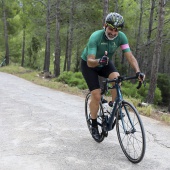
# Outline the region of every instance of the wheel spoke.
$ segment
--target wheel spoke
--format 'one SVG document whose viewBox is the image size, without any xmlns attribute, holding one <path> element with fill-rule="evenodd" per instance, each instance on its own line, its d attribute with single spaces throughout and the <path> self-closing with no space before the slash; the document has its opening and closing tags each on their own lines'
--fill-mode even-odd
<svg viewBox="0 0 170 170">
<path fill-rule="evenodd" d="M 120 114 L 121 112 L 124 113 L 125 116 L 120 120 L 122 122 L 117 121 L 116 124 L 118 138 L 122 149 L 128 159 L 132 162 L 136 163 L 140 162 L 143 158 L 145 151 L 145 136 L 143 126 L 140 118 L 139 115 L 136 110 L 132 105 L 125 101 L 121 108 L 122 110 L 123 111 L 119 110 Z"/>
</svg>

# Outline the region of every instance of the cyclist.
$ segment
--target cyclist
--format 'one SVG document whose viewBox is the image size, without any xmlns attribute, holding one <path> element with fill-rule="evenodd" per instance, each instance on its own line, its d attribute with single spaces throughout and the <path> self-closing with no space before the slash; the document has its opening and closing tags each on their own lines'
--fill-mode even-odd
<svg viewBox="0 0 170 170">
<path fill-rule="evenodd" d="M 128 40 L 125 34 L 121 30 L 124 25 L 124 21 L 123 16 L 114 12 L 110 12 L 107 16 L 105 20 L 104 29 L 95 31 L 96 32 L 92 33 L 86 46 L 81 56 L 82 60 L 81 61 L 81 65 L 82 73 L 86 82 L 91 93 L 91 97 L 90 110 L 92 121 L 92 137 L 99 141 L 100 137 L 97 122 L 97 114 L 99 106 L 101 99 L 101 91 L 99 83 L 98 76 L 100 76 L 111 79 L 118 78 L 119 74 L 112 60 L 111 60 L 114 53 L 119 46 L 122 49 L 123 53 L 138 77 L 139 81 L 144 81 L 145 75 L 141 73 L 137 61 L 133 55 L 128 44 Z M 112 101 L 114 102 L 116 95 L 116 90 L 112 90 Z"/>
</svg>

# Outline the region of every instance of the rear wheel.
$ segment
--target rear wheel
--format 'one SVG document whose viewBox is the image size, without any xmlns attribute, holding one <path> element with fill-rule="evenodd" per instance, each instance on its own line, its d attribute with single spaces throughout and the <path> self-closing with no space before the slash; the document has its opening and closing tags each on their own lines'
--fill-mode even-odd
<svg viewBox="0 0 170 170">
<path fill-rule="evenodd" d="M 98 114 L 97 120 L 98 124 L 98 128 L 100 136 L 100 139 L 99 140 L 93 139 L 97 142 L 102 142 L 104 140 L 105 134 L 103 131 L 102 125 L 104 120 L 103 109 L 101 102 L 100 104 Z M 91 101 L 91 95 L 92 94 L 88 93 L 85 100 L 85 115 L 88 128 L 91 134 L 92 134 L 92 121 L 90 111 L 89 105 Z"/>
<path fill-rule="evenodd" d="M 119 108 L 117 110 L 117 116 L 116 127 L 118 139 L 121 147 L 123 151 L 126 156 L 131 162 L 136 163 L 140 162 L 143 158 L 145 153 L 146 144 L 145 139 L 145 134 L 143 125 L 139 115 L 137 111 L 134 106 L 127 102 L 123 101 Z"/>
</svg>

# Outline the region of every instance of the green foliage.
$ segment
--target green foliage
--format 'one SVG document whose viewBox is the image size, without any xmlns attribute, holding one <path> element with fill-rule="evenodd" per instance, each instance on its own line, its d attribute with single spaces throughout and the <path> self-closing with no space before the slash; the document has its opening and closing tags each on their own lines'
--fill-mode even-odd
<svg viewBox="0 0 170 170">
<path fill-rule="evenodd" d="M 157 104 L 162 102 L 162 99 L 161 90 L 157 87 L 155 91 L 154 98 L 154 104 L 157 105 Z"/>
<path fill-rule="evenodd" d="M 143 86 L 143 84 L 141 88 L 137 90 L 136 87 L 137 87 L 137 83 L 135 84 L 130 83 L 132 82 L 124 82 L 122 86 L 122 91 L 125 96 L 136 98 L 142 100 L 140 101 L 145 101 L 146 98 L 148 93 L 149 85 L 147 82 L 146 87 Z M 162 101 L 161 92 L 159 88 L 157 87 L 154 96 L 155 94 L 154 99 L 154 104 L 157 104 L 161 102 Z"/>
<path fill-rule="evenodd" d="M 122 56 L 122 51 L 118 50 L 116 53 L 115 58 L 115 65 L 117 69 L 121 76 L 122 75 L 126 75 L 127 73 L 127 62 L 124 62 L 125 58 L 126 57 Z"/>
<path fill-rule="evenodd" d="M 60 75 L 56 80 L 63 83 L 68 84 L 68 85 L 74 87 L 72 86 L 76 86 L 80 89 L 87 89 L 87 85 L 81 73 L 82 72 L 78 72 L 74 73 L 70 71 L 68 72 L 64 72 L 61 74 Z"/>
<path fill-rule="evenodd" d="M 146 84 L 146 87 L 142 86 L 139 90 L 136 89 L 137 85 L 137 82 L 136 84 L 132 84 L 129 80 L 128 82 L 123 82 L 122 86 L 121 87 L 122 92 L 124 96 L 130 97 L 141 100 L 141 101 L 145 101 L 146 96 L 147 97 L 149 86 L 149 84 Z M 70 86 L 76 86 L 80 89 L 87 89 L 87 86 L 85 81 L 81 73 L 82 72 L 78 72 L 74 73 L 70 71 L 68 72 L 63 72 L 57 79 L 57 81 L 59 81 L 63 83 L 68 84 Z M 154 102 L 154 104 L 157 104 L 161 102 L 162 101 L 161 92 L 159 88 L 156 88 Z"/>
<path fill-rule="evenodd" d="M 162 95 L 162 102 L 166 105 L 168 105 L 170 102 L 170 76 L 169 76 L 166 74 L 160 74 L 162 73 L 158 74 L 157 85 L 161 91 Z"/>
<path fill-rule="evenodd" d="M 135 85 L 128 81 L 127 82 L 123 82 L 122 84 L 122 88 L 121 88 L 123 95 L 127 96 L 128 97 L 141 98 L 141 96 L 139 95 Z"/>
<path fill-rule="evenodd" d="M 32 37 L 32 39 L 31 43 L 33 52 L 38 53 L 40 46 L 41 45 L 39 41 L 36 37 Z"/>
<path fill-rule="evenodd" d="M 142 96 L 142 98 L 143 102 L 146 98 L 148 93 L 149 85 L 147 82 L 145 87 L 143 86 L 138 90 L 138 94 Z M 154 94 L 154 103 L 156 106 L 159 102 L 160 104 L 162 100 L 161 91 L 157 86 Z"/>
<path fill-rule="evenodd" d="M 26 62 L 27 66 L 28 66 L 34 69 L 39 69 L 40 67 L 40 61 L 38 61 L 39 57 L 39 53 L 41 44 L 37 37 L 32 37 L 32 41 L 31 39 L 30 45 L 27 49 L 27 52 L 28 58 L 26 58 Z"/>
<path fill-rule="evenodd" d="M 170 123 L 170 116 L 167 114 L 168 115 L 164 114 L 161 116 L 161 120 L 165 122 Z"/>
</svg>

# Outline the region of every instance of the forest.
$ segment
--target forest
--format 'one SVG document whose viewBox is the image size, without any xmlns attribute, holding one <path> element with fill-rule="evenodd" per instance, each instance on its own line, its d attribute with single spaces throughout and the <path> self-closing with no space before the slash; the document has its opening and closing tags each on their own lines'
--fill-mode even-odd
<svg viewBox="0 0 170 170">
<path fill-rule="evenodd" d="M 130 47 L 139 64 L 141 71 L 146 74 L 146 79 L 149 84 L 149 88 L 146 100 L 149 103 L 153 103 L 157 86 L 161 89 L 163 96 L 163 104 L 168 105 L 170 111 L 170 26 L 170 0 L 83 0 L 0 0 L 0 13 L 1 17 L 0 24 L 0 63 L 4 60 L 6 65 L 13 63 L 18 63 L 23 67 L 29 67 L 40 71 L 51 72 L 56 77 L 60 76 L 61 73 L 65 71 L 80 72 L 80 58 L 82 51 L 86 44 L 91 33 L 95 31 L 103 28 L 105 16 L 110 12 L 115 12 L 119 13 L 124 17 L 125 25 L 122 31 L 127 35 Z M 118 69 L 121 74 L 126 75 L 134 74 L 123 55 L 120 49 L 113 55 L 113 60 Z"/>
</svg>

